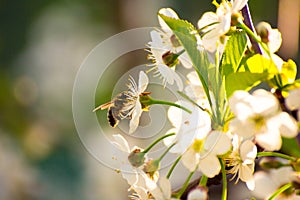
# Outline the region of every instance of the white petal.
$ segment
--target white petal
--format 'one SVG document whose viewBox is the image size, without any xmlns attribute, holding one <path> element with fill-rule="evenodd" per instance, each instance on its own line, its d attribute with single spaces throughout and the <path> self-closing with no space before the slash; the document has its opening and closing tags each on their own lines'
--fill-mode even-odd
<svg viewBox="0 0 300 200">
<path fill-rule="evenodd" d="M 182 156 L 181 160 L 183 164 L 188 170 L 192 172 L 193 171 L 195 170 L 199 161 L 199 158 L 196 153 L 192 148 L 191 148 L 187 150 Z"/>
<path fill-rule="evenodd" d="M 255 144 L 250 140 L 247 140 L 243 142 L 240 147 L 240 156 L 243 162 L 244 161 L 249 160 L 253 162 L 257 155 L 257 148 Z"/>
<path fill-rule="evenodd" d="M 129 185 L 133 185 L 137 183 L 138 181 L 138 173 L 136 173 L 136 171 L 134 167 L 130 165 L 123 165 L 121 168 L 122 177 L 126 180 L 127 180 L 127 181 Z"/>
<path fill-rule="evenodd" d="M 196 71 L 191 71 L 193 72 L 188 73 L 186 76 L 191 84 L 194 85 L 202 86 L 202 84 L 200 80 L 199 76 L 198 76 Z"/>
<path fill-rule="evenodd" d="M 242 181 L 246 182 L 251 180 L 253 179 L 254 165 L 254 164 L 250 165 L 242 165 L 239 171 L 239 177 Z"/>
<path fill-rule="evenodd" d="M 229 100 L 229 104 L 231 108 L 231 109 L 238 119 L 245 120 L 254 113 L 250 103 L 251 102 L 253 98 L 249 93 L 244 91 L 238 90 L 239 91 L 235 91 Z"/>
<path fill-rule="evenodd" d="M 163 141 L 166 146 L 170 146 L 172 144 L 176 141 L 176 134 L 172 136 L 170 136 L 168 137 L 163 139 Z M 173 133 L 177 133 L 178 131 L 179 130 L 175 128 L 171 128 L 173 129 L 168 130 L 165 135 Z"/>
<path fill-rule="evenodd" d="M 201 158 L 200 162 L 199 163 L 198 168 L 201 172 L 207 176 L 207 177 L 212 178 L 218 174 L 220 172 L 221 168 L 218 158 L 214 155 L 208 155 L 206 156 Z"/>
<path fill-rule="evenodd" d="M 274 53 L 274 52 L 278 51 L 279 47 L 280 48 L 282 41 L 281 33 L 277 30 L 279 29 L 272 29 L 270 30 L 269 31 L 269 41 L 268 45 L 270 50 L 270 52 Z"/>
<path fill-rule="evenodd" d="M 116 147 L 122 151 L 130 153 L 130 149 L 128 143 L 124 137 L 122 135 L 118 134 L 115 134 L 113 135 L 114 141 L 111 142 L 116 146 Z"/>
<path fill-rule="evenodd" d="M 269 151 L 273 151 L 278 150 L 280 149 L 282 144 L 282 140 L 278 129 L 269 129 L 267 132 L 259 134 L 257 134 L 255 138 L 258 144 L 265 149 Z"/>
<path fill-rule="evenodd" d="M 251 179 L 246 182 L 246 184 L 248 189 L 252 191 L 255 189 L 255 182 L 254 178 Z"/>
<path fill-rule="evenodd" d="M 163 177 L 161 177 L 159 181 L 159 185 L 163 193 L 165 198 L 169 199 L 171 196 L 171 186 L 170 182 L 167 178 Z"/>
<path fill-rule="evenodd" d="M 178 19 L 178 16 L 176 12 L 170 8 L 163 8 L 159 10 L 159 14 L 160 14 L 173 18 Z M 169 27 L 164 21 L 161 17 L 158 16 L 159 23 L 164 32 L 169 33 L 170 35 L 172 34 L 172 30 Z"/>
<path fill-rule="evenodd" d="M 248 139 L 254 136 L 255 132 L 255 124 L 250 123 L 247 121 L 242 121 L 236 118 L 234 118 L 234 119 L 230 121 L 229 126 L 229 130 L 234 133 L 246 139 Z M 247 127 L 246 129 L 244 128 Z"/>
<path fill-rule="evenodd" d="M 132 119 L 130 120 L 129 129 L 129 134 L 132 134 L 137 128 L 139 124 L 139 120 L 142 113 L 141 102 L 140 104 L 139 97 L 136 102 L 135 108 L 132 114 Z"/>
<path fill-rule="evenodd" d="M 145 91 L 148 85 L 149 81 L 148 76 L 144 73 L 146 72 L 140 71 L 139 76 L 138 92 L 140 94 Z"/>
<path fill-rule="evenodd" d="M 201 29 L 209 25 L 212 25 L 210 26 L 208 27 L 203 30 L 204 32 L 208 31 L 212 29 L 216 26 L 214 23 L 217 23 L 218 21 L 218 16 L 213 12 L 207 12 L 203 14 L 202 17 L 198 20 L 197 24 L 199 29 Z M 213 25 L 210 24 L 214 24 L 215 25 Z"/>
<path fill-rule="evenodd" d="M 261 114 L 264 116 L 272 115 L 273 114 L 277 112 L 278 112 L 279 107 L 279 103 L 275 96 L 270 92 L 267 91 L 263 89 L 258 89 L 253 92 L 253 99 L 251 102 L 252 107 L 255 113 L 260 114 Z"/>
<path fill-rule="evenodd" d="M 184 52 L 183 54 L 178 57 L 180 58 L 178 58 L 181 63 L 184 67 L 188 69 L 192 68 L 193 64 L 192 66 L 192 62 L 189 57 L 187 53 L 188 52 Z"/>
<path fill-rule="evenodd" d="M 213 153 L 215 154 L 213 155 L 222 155 L 226 153 L 230 150 L 231 146 L 231 141 L 229 137 L 224 133 L 219 131 L 212 131 L 208 136 L 205 141 L 204 147 L 208 154 Z"/>
<path fill-rule="evenodd" d="M 295 89 L 289 92 L 289 94 L 287 98 L 286 97 L 286 102 L 285 102 L 287 107 L 291 110 L 300 109 L 300 88 L 296 88 L 298 89 Z"/>
<path fill-rule="evenodd" d="M 248 0 L 233 0 L 232 3 L 232 10 L 236 12 L 239 11 L 247 4 Z"/>
<path fill-rule="evenodd" d="M 262 171 L 259 171 L 254 174 L 255 185 L 255 189 L 253 190 L 253 194 L 257 197 L 262 199 L 266 199 L 271 195 L 278 189 L 279 185 L 278 185 L 270 178 L 269 174 Z"/>
<path fill-rule="evenodd" d="M 296 137 L 298 134 L 298 126 L 296 120 L 287 113 L 286 112 L 282 112 L 276 116 L 277 120 L 280 125 L 280 130 L 281 136 L 285 137 L 290 138 Z"/>
</svg>

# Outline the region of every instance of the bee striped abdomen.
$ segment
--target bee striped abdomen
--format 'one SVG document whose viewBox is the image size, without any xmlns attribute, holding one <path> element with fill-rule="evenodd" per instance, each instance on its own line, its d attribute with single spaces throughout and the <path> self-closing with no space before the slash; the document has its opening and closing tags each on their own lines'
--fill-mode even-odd
<svg viewBox="0 0 300 200">
<path fill-rule="evenodd" d="M 113 113 L 111 109 L 110 110 L 109 108 L 107 117 L 109 122 L 109 123 L 112 127 L 116 127 L 119 121 L 119 120 L 116 119 L 113 115 Z"/>
</svg>

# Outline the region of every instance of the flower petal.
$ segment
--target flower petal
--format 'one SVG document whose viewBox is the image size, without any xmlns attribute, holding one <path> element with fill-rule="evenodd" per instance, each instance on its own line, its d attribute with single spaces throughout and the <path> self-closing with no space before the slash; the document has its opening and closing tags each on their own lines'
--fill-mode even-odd
<svg viewBox="0 0 300 200">
<path fill-rule="evenodd" d="M 160 14 L 173 18 L 178 19 L 178 16 L 176 12 L 170 8 L 162 8 L 159 10 L 159 14 Z M 172 31 L 169 27 L 159 15 L 158 17 L 159 23 L 164 32 L 170 34 L 171 37 Z"/>
<path fill-rule="evenodd" d="M 269 151 L 273 151 L 278 150 L 280 149 L 282 144 L 282 140 L 278 129 L 272 129 L 268 128 L 267 132 L 259 134 L 256 135 L 255 139 L 260 146 Z"/>
<path fill-rule="evenodd" d="M 208 155 L 206 156 L 201 158 L 199 163 L 198 168 L 201 172 L 207 176 L 207 177 L 212 178 L 218 174 L 220 172 L 221 168 L 218 158 L 214 155 Z"/>
<path fill-rule="evenodd" d="M 285 102 L 287 107 L 291 110 L 293 110 L 300 109 L 300 100 L 299 102 L 300 96 L 300 88 L 296 88 L 298 89 L 291 90 L 289 93 L 288 97 L 287 97 Z"/>
<path fill-rule="evenodd" d="M 124 137 L 122 135 L 118 134 L 115 134 L 113 135 L 114 141 L 111 142 L 116 146 L 116 147 L 122 151 L 130 153 L 130 149 L 128 143 Z"/>
<path fill-rule="evenodd" d="M 141 71 L 140 70 L 139 77 L 138 92 L 140 94 L 145 91 L 148 85 L 149 81 L 148 77 L 145 72 Z"/>
<path fill-rule="evenodd" d="M 219 131 L 212 131 L 208 136 L 205 141 L 204 147 L 205 149 L 208 153 L 209 154 L 213 153 L 215 155 L 222 155 L 226 153 L 230 150 L 231 146 L 231 141 L 229 137 L 224 133 Z"/>
<path fill-rule="evenodd" d="M 130 120 L 129 129 L 129 134 L 132 134 L 137 128 L 139 124 L 139 120 L 142 113 L 141 102 L 140 104 L 139 97 L 136 102 L 134 110 L 132 114 L 132 119 Z"/>
<path fill-rule="evenodd" d="M 183 164 L 188 170 L 192 172 L 193 171 L 195 170 L 199 161 L 199 158 L 195 151 L 191 148 L 187 150 L 182 156 L 181 160 Z"/>
<path fill-rule="evenodd" d="M 255 144 L 250 140 L 247 140 L 243 142 L 240 147 L 240 156 L 242 160 L 243 161 L 247 162 L 247 160 L 253 161 L 252 162 L 253 164 L 255 157 L 256 159 L 257 153 L 257 148 Z M 247 164 L 249 164 L 248 162 Z"/>
<path fill-rule="evenodd" d="M 121 168 L 122 177 L 126 180 L 127 180 L 127 181 L 129 185 L 133 185 L 137 183 L 138 181 L 138 174 L 133 166 L 129 165 L 123 165 Z"/>
<path fill-rule="evenodd" d="M 279 126 L 281 136 L 285 137 L 290 138 L 296 137 L 298 134 L 298 126 L 296 120 L 287 113 L 286 112 L 282 112 L 275 117 L 278 117 L 278 123 L 280 123 L 280 128 Z"/>
</svg>

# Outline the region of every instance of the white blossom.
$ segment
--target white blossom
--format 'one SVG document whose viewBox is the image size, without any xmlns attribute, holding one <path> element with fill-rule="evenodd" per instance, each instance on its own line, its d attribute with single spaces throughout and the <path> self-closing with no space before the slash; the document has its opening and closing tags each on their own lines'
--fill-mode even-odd
<svg viewBox="0 0 300 200">
<path fill-rule="evenodd" d="M 231 26 L 231 19 L 232 15 L 237 13 L 245 6 L 248 1 L 249 0 L 235 0 L 230 1 L 230 2 L 226 0 L 227 1 L 222 1 L 222 2 L 217 8 L 216 13 L 212 12 L 207 12 L 202 15 L 198 22 L 198 28 L 202 30 L 205 34 L 202 38 L 203 46 L 204 44 L 205 49 L 211 52 L 215 52 L 218 48 L 220 46 L 225 43 L 224 42 L 224 37 L 225 35 L 229 30 Z"/>
<path fill-rule="evenodd" d="M 255 184 L 256 186 L 253 192 L 254 196 L 258 198 L 265 199 L 265 200 L 269 199 L 269 197 L 281 187 L 286 184 L 291 182 L 293 179 L 293 175 L 294 173 L 291 167 L 282 167 L 282 168 L 270 170 L 269 172 L 260 171 L 255 173 L 254 176 Z M 277 200 L 300 200 L 300 196 L 296 195 L 295 192 L 290 193 L 288 194 L 283 192 L 283 193 L 279 195 L 276 199 Z"/>
<path fill-rule="evenodd" d="M 296 88 L 298 89 L 294 89 L 289 92 L 289 94 L 285 100 L 285 105 L 286 103 L 287 108 L 293 111 L 294 110 L 298 110 L 297 113 L 298 122 L 300 119 L 300 88 Z"/>
<path fill-rule="evenodd" d="M 227 162 L 227 166 L 232 167 L 228 172 L 234 175 L 232 179 L 236 177 L 237 174 L 237 178 L 236 183 L 237 183 L 239 179 L 246 183 L 248 188 L 253 191 L 255 185 L 254 184 L 254 180 L 253 176 L 255 163 L 255 159 L 257 154 L 257 148 L 254 143 L 250 140 L 248 140 L 242 141 L 242 138 L 237 136 L 238 135 L 234 135 L 233 138 L 232 144 L 233 146 L 233 150 L 231 154 L 226 158 Z"/>
<path fill-rule="evenodd" d="M 232 111 L 235 115 L 235 118 L 230 122 L 229 127 L 232 133 L 238 134 L 240 136 L 246 139 L 250 139 L 254 137 L 256 142 L 261 146 L 267 150 L 273 151 L 281 149 L 282 141 L 281 136 L 291 138 L 297 136 L 297 124 L 295 120 L 287 113 L 280 110 L 279 102 L 278 101 L 273 94 L 263 89 L 255 90 L 252 95 L 247 92 L 243 91 L 236 91 L 233 95 L 229 100 L 229 103 Z"/>
<path fill-rule="evenodd" d="M 218 131 L 213 131 L 205 137 L 200 139 L 199 138 L 195 138 L 192 144 L 182 156 L 181 160 L 183 164 L 188 170 L 193 171 L 196 169 L 198 170 L 208 177 L 211 178 L 215 176 L 220 172 L 221 168 L 220 161 L 219 163 L 218 156 L 220 155 L 224 155 L 230 150 L 231 146 L 231 141 L 229 137 L 225 133 Z"/>
</svg>

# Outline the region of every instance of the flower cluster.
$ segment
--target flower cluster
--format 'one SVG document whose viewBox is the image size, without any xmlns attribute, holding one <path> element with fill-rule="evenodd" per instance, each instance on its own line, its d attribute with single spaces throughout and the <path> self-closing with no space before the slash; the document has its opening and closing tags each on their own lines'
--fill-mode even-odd
<svg viewBox="0 0 300 200">
<path fill-rule="evenodd" d="M 222 200 L 227 198 L 227 181 L 244 182 L 256 198 L 299 198 L 300 149 L 297 140 L 300 116 L 300 79 L 296 80 L 297 66 L 292 60 L 285 61 L 275 54 L 281 44 L 281 33 L 265 22 L 259 23 L 256 30 L 252 29 L 247 0 L 223 0 L 219 5 L 215 0 L 216 12 L 205 12 L 197 23 L 197 28 L 187 21 L 180 19 L 176 12 L 169 8 L 162 8 L 158 13 L 158 20 L 161 28 L 150 32 L 151 40 L 148 44 L 149 59 L 153 62 L 146 73 L 141 70 L 137 84 L 132 77 L 127 90 L 119 94 L 110 102 L 99 107 L 101 109 L 108 108 L 108 119 L 112 126 L 116 126 L 119 120 L 129 119 L 129 133 L 133 135 L 138 126 L 142 111 L 148 111 L 153 104 L 162 104 L 170 106 L 168 110 L 168 118 L 172 128 L 158 138 L 144 150 L 138 147 L 130 148 L 124 137 L 120 135 L 113 135 L 113 144 L 127 154 L 120 170 L 130 186 L 130 199 L 150 199 L 165 200 L 185 198 L 191 200 L 208 199 L 210 183 L 222 184 Z M 149 73 L 161 78 L 163 86 L 176 84 L 182 99 L 176 102 L 151 99 L 150 92 L 146 92 Z M 182 186 L 178 189 L 171 186 L 171 175 L 176 176 L 175 169 L 178 163 L 182 164 L 189 176 L 182 180 Z M 170 167 L 166 175 L 160 174 L 160 165 L 166 154 L 171 154 L 177 158 Z M 149 153 L 153 147 L 162 141 L 166 149 L 159 158 L 149 158 Z M 263 89 L 258 85 L 263 82 L 268 84 L 268 89 Z M 185 75 L 180 75 L 177 69 L 181 67 Z M 193 185 L 192 177 L 196 178 L 197 185 Z M 261 168 L 265 171 L 255 171 Z M 218 179 L 219 174 L 223 179 Z"/>
</svg>

